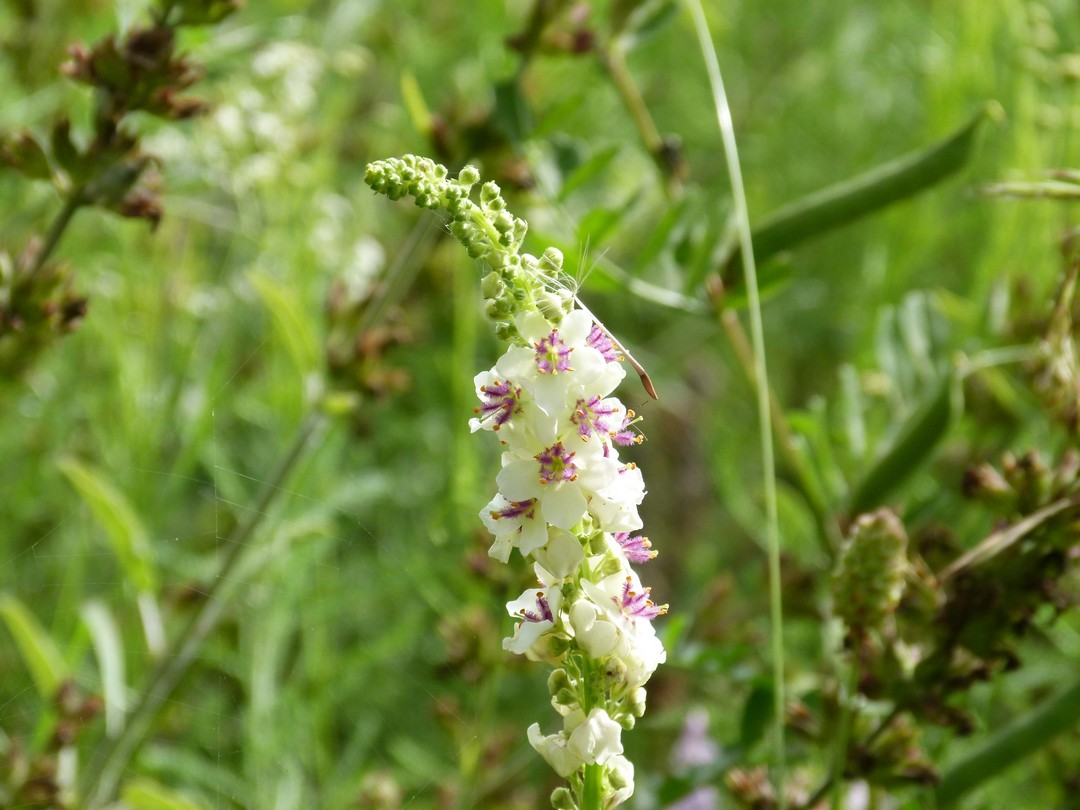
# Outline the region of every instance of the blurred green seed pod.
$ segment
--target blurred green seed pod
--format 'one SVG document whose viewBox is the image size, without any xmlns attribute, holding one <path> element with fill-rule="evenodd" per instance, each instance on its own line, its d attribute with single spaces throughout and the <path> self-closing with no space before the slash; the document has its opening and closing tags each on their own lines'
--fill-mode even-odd
<svg viewBox="0 0 1080 810">
<path fill-rule="evenodd" d="M 547 247 L 543 254 L 542 259 L 547 265 L 549 269 L 557 273 L 562 271 L 564 259 L 563 253 L 558 248 L 552 247 Z"/>
<path fill-rule="evenodd" d="M 570 790 L 566 787 L 560 787 L 555 789 L 551 795 L 550 799 L 553 810 L 578 810 L 578 807 Z"/>
<path fill-rule="evenodd" d="M 506 211 L 500 211 L 492 222 L 495 228 L 502 234 L 512 236 L 513 224 L 513 219 Z"/>
<path fill-rule="evenodd" d="M 467 189 L 479 182 L 480 176 L 478 169 L 471 165 L 465 165 L 458 174 L 457 184 Z"/>
<path fill-rule="evenodd" d="M 560 296 L 555 293 L 544 291 L 536 296 L 536 303 L 539 310 L 545 318 L 554 323 L 560 323 L 565 312 L 565 302 Z"/>
<path fill-rule="evenodd" d="M 492 202 L 501 197 L 501 189 L 494 181 L 488 181 L 482 186 L 480 195 L 481 203 L 486 206 L 490 206 Z"/>
<path fill-rule="evenodd" d="M 507 288 L 498 272 L 493 271 L 484 276 L 481 282 L 481 293 L 484 298 L 496 298 L 501 296 Z"/>
<path fill-rule="evenodd" d="M 564 668 L 560 667 L 552 671 L 548 678 L 547 684 L 548 690 L 550 695 L 554 696 L 561 690 L 566 689 L 570 689 L 571 685 L 570 679 Z"/>
<path fill-rule="evenodd" d="M 962 489 L 965 496 L 974 499 L 996 504 L 1011 505 L 1015 503 L 1016 497 L 1016 492 L 1006 479 L 991 465 L 986 462 L 967 469 L 964 474 Z"/>
<path fill-rule="evenodd" d="M 894 513 L 886 508 L 872 513 L 860 515 L 855 521 L 843 546 L 833 575 L 832 586 L 835 613 L 842 619 L 854 635 L 861 635 L 871 630 L 880 628 L 886 617 L 896 609 L 904 588 L 904 577 L 907 565 L 906 553 L 907 537 L 902 523 Z"/>
<path fill-rule="evenodd" d="M 643 687 L 637 687 L 628 698 L 629 707 L 631 712 L 637 717 L 642 717 L 646 709 L 646 700 L 647 696 L 646 691 Z"/>
</svg>

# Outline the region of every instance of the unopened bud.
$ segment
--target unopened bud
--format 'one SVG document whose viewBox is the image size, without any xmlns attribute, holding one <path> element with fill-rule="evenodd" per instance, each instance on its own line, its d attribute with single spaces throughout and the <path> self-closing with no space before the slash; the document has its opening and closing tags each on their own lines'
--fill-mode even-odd
<svg viewBox="0 0 1080 810">
<path fill-rule="evenodd" d="M 842 549 L 832 583 L 835 611 L 853 631 L 862 632 L 878 627 L 887 615 L 896 609 L 903 591 L 906 566 L 907 537 L 903 525 L 893 512 L 886 508 L 876 512 L 862 515 L 856 520 Z"/>
</svg>

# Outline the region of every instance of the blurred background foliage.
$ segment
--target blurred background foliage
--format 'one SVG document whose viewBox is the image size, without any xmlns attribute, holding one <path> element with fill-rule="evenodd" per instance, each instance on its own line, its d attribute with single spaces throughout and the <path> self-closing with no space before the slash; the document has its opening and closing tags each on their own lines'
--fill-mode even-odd
<svg viewBox="0 0 1080 810">
<path fill-rule="evenodd" d="M 739 345 L 742 285 L 727 242 L 730 190 L 704 71 L 688 17 L 675 2 L 414 2 L 261 0 L 213 25 L 180 29 L 178 47 L 204 69 L 196 89 L 212 111 L 187 122 L 133 113 L 125 124 L 156 159 L 146 171 L 165 215 L 156 229 L 90 206 L 73 219 L 55 253 L 86 316 L 0 384 L 0 588 L 0 744 L 7 782 L 0 806 L 179 808 L 542 808 L 555 781 L 526 743 L 524 727 L 547 713 L 542 673 L 499 649 L 511 625 L 501 606 L 529 581 L 525 568 L 491 566 L 476 513 L 491 495 L 498 448 L 467 434 L 474 372 L 490 366 L 498 348 L 481 316 L 478 271 L 430 214 L 374 197 L 362 182 L 367 161 L 414 151 L 458 168 L 473 161 L 531 225 L 530 252 L 559 245 L 588 305 L 651 372 L 659 402 L 628 383 L 622 397 L 643 415 L 647 442 L 635 453 L 650 489 L 642 513 L 659 556 L 647 576 L 671 612 L 662 625 L 670 656 L 650 688 L 650 710 L 627 743 L 638 770 L 636 808 L 776 805 L 758 766 L 771 762 L 764 537 L 755 408 Z M 764 263 L 766 337 L 780 433 L 792 804 L 807 805 L 829 778 L 845 721 L 850 727 L 847 806 L 1073 807 L 1080 780 L 1080 735 L 1074 719 L 1029 740 L 1023 753 L 979 760 L 994 732 L 1031 719 L 1080 666 L 1080 624 L 1068 608 L 1076 589 L 1072 500 L 1051 515 L 1037 511 L 1072 495 L 1076 429 L 1070 296 L 1061 293 L 1072 210 L 1067 202 L 982 193 L 989 183 L 1023 182 L 1044 198 L 1046 173 L 1078 165 L 1080 25 L 1068 0 L 907 3 L 716 0 L 706 9 L 728 86 L 753 223 L 807 195 L 943 140 L 986 110 L 969 146 L 933 188 L 843 228 L 823 228 Z M 852 514 L 887 505 L 904 519 L 913 565 L 940 572 L 996 530 L 1042 515 L 1009 546 L 1052 547 L 1023 578 L 990 580 L 1011 602 L 985 648 L 964 640 L 971 678 L 935 703 L 876 684 L 844 691 L 852 646 L 832 616 L 831 571 Z M 135 0 L 9 0 L 0 6 L 0 132 L 47 134 L 60 114 L 69 117 L 76 146 L 92 139 L 93 93 L 58 73 L 70 46 L 146 23 L 149 6 Z M 55 188 L 0 170 L 0 248 L 17 257 L 62 207 Z M 1015 501 L 996 514 L 963 498 L 994 491 L 988 462 L 1000 469 Z M 862 674 L 890 672 L 891 629 L 863 648 Z M 950 617 L 933 606 L 895 617 L 925 634 Z"/>
</svg>

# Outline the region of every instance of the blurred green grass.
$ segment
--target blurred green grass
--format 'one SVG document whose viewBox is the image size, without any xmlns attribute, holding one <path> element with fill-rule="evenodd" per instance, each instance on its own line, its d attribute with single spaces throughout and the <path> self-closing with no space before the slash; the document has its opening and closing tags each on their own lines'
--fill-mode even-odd
<svg viewBox="0 0 1080 810">
<path fill-rule="evenodd" d="M 304 366 L 250 280 L 254 272 L 268 279 L 304 318 L 303 327 L 320 345 L 325 334 L 324 299 L 334 276 L 362 278 L 391 266 L 421 212 L 374 198 L 361 182 L 367 160 L 431 148 L 401 102 L 402 75 L 413 75 L 428 106 L 452 119 L 475 116 L 492 104 L 491 86 L 515 69 L 503 40 L 522 26 L 523 6 L 500 3 L 261 2 L 189 43 L 209 73 L 198 89 L 219 107 L 212 120 L 147 129 L 164 161 L 166 220 L 157 232 L 94 212 L 80 215 L 60 248 L 92 302 L 84 326 L 52 350 L 25 381 L 2 383 L 0 581 L 42 620 L 86 688 L 99 688 L 80 607 L 90 597 L 105 602 L 122 628 L 130 690 L 150 666 L 132 590 L 95 521 L 56 467 L 61 456 L 88 460 L 125 494 L 148 528 L 170 633 L 174 635 L 214 576 L 230 528 L 242 519 L 304 418 L 319 367 Z M 475 514 L 491 494 L 498 449 L 466 435 L 473 373 L 490 365 L 497 349 L 479 318 L 475 267 L 455 247 L 440 243 L 420 257 L 397 319 L 411 337 L 388 358 L 410 374 L 407 392 L 365 399 L 352 420 L 338 419 L 277 497 L 255 541 L 271 549 L 165 711 L 135 770 L 192 791 L 208 807 L 348 807 L 374 773 L 389 773 L 409 807 L 540 807 L 548 775 L 525 743 L 524 727 L 547 712 L 542 672 L 503 655 L 498 642 L 510 625 L 501 604 L 528 579 L 527 571 L 491 569 Z M 950 333 L 940 356 L 998 341 L 989 304 L 1017 278 L 1041 301 L 1059 272 L 1056 243 L 1071 214 L 1063 205 L 980 199 L 971 186 L 1075 164 L 1075 82 L 1054 74 L 1053 61 L 1077 48 L 1080 29 L 1068 3 L 821 4 L 775 1 L 711 3 L 709 14 L 732 99 L 752 217 L 946 135 L 988 99 L 1005 110 L 961 179 L 798 250 L 765 313 L 773 383 L 786 408 L 812 411 L 837 394 L 841 364 L 873 368 L 878 320 L 911 289 L 926 289 L 950 307 Z M 650 807 L 648 781 L 668 771 L 667 754 L 688 704 L 709 705 L 718 738 L 736 748 L 744 700 L 764 668 L 766 631 L 753 399 L 720 329 L 706 317 L 658 308 L 621 291 L 590 294 L 591 275 L 581 295 L 648 368 L 663 397 L 656 405 L 630 386 L 625 399 L 645 415 L 647 442 L 636 455 L 650 488 L 642 513 L 660 557 L 650 575 L 657 593 L 688 626 L 652 690 L 650 714 L 628 743 L 644 777 L 638 808 Z M 601 258 L 677 288 L 680 269 L 669 261 L 638 269 L 634 262 L 664 197 L 619 100 L 593 63 L 543 56 L 532 66 L 527 84 L 537 121 L 549 131 L 522 150 L 543 181 L 559 137 L 592 153 L 617 146 L 617 164 L 557 207 L 542 182 L 512 203 L 538 232 L 575 244 L 586 267 Z M 715 219 L 729 193 L 707 89 L 687 21 L 681 15 L 631 54 L 630 64 L 660 129 L 682 137 L 694 211 Z M 98 36 L 116 20 L 110 4 L 85 3 L 31 33 L 40 48 L 20 73 L 10 51 L 0 68 L 0 130 L 44 125 L 55 111 L 88 103 L 53 70 L 66 42 Z M 0 242 L 14 250 L 56 210 L 54 197 L 0 173 Z M 0 729 L 31 735 L 40 703 L 9 639 L 0 636 Z M 817 666 L 824 642 L 812 591 L 792 600 L 789 635 L 795 670 Z M 971 807 L 1051 807 L 1062 794 L 1051 778 L 1021 789 L 1045 764 L 987 790 Z M 785 551 L 809 572 L 824 570 L 805 505 L 785 482 Z M 581 245 L 572 222 L 631 198 L 637 207 L 602 240 Z M 1055 678 L 1023 686 L 986 686 L 983 723 Z M 1038 441 L 1040 428 L 1019 424 L 1008 439 Z M 1077 633 L 1075 619 L 1050 631 L 1066 645 Z M 1076 756 L 1066 750 L 1051 753 L 1075 772 Z M 5 6 L 0 31 L 17 24 Z"/>
</svg>

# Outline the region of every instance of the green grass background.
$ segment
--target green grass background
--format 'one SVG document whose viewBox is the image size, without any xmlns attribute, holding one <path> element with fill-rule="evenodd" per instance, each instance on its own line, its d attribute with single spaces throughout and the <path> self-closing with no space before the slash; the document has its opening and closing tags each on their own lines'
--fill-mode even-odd
<svg viewBox="0 0 1080 810">
<path fill-rule="evenodd" d="M 151 664 L 129 580 L 95 519 L 56 466 L 66 456 L 92 464 L 128 499 L 148 531 L 168 635 L 174 637 L 214 577 L 228 540 L 304 421 L 323 378 L 324 302 L 333 279 L 387 273 L 426 214 L 373 196 L 361 181 L 367 160 L 432 148 L 402 101 L 402 76 L 413 77 L 429 109 L 456 121 L 482 116 L 493 104 L 492 87 L 517 67 L 503 40 L 522 27 L 527 4 L 263 0 L 184 42 L 208 70 L 197 90 L 219 108 L 213 118 L 177 125 L 137 121 L 162 159 L 166 219 L 158 231 L 97 212 L 80 213 L 59 249 L 91 302 L 87 320 L 21 379 L 0 387 L 0 586 L 31 608 L 87 690 L 101 678 L 79 610 L 90 598 L 103 602 L 121 628 L 129 703 Z M 526 744 L 527 724 L 554 725 L 541 671 L 498 649 L 511 624 L 502 604 L 529 581 L 519 558 L 506 570 L 485 560 L 486 537 L 475 515 L 493 492 L 498 447 L 468 432 L 473 376 L 500 352 L 479 312 L 478 269 L 433 221 L 421 249 L 396 270 L 412 277 L 394 319 L 410 336 L 385 359 L 410 375 L 406 392 L 364 397 L 350 418 L 334 417 L 275 498 L 251 543 L 267 549 L 162 715 L 131 771 L 184 790 L 201 808 L 351 808 L 381 778 L 400 788 L 399 807 L 542 807 L 555 780 Z M 752 217 L 944 136 L 992 99 L 1004 114 L 984 130 L 972 165 L 929 193 L 808 244 L 782 264 L 764 311 L 773 387 L 808 442 L 837 432 L 844 366 L 860 375 L 872 437 L 861 457 L 848 451 L 825 476 L 841 494 L 934 372 L 916 369 L 906 392 L 880 375 L 882 332 L 910 295 L 939 327 L 929 362 L 1009 342 L 1007 312 L 1023 294 L 1040 313 L 1059 270 L 1057 242 L 1073 213 L 1065 204 L 986 199 L 973 187 L 1076 165 L 1077 83 L 1066 70 L 1080 41 L 1071 2 L 729 2 L 707 4 L 730 96 Z M 602 259 L 655 284 L 680 289 L 696 242 L 731 210 L 723 157 L 690 19 L 681 13 L 631 52 L 628 64 L 661 131 L 680 135 L 688 168 L 686 240 L 644 264 L 637 261 L 668 202 L 620 100 L 593 59 L 538 56 L 525 81 L 537 133 L 517 148 L 541 182 L 531 191 L 510 191 L 513 210 L 533 223 L 532 253 L 557 240 L 583 278 L 582 297 L 649 370 L 662 396 L 655 404 L 629 381 L 621 395 L 644 416 L 645 444 L 634 452 L 649 487 L 642 515 L 660 558 L 642 573 L 671 609 L 669 662 L 651 682 L 649 713 L 627 740 L 638 769 L 638 808 L 651 808 L 687 709 L 706 706 L 713 733 L 737 763 L 767 762 L 768 748 L 745 728 L 746 702 L 767 675 L 767 614 L 753 395 L 715 319 L 642 301 L 590 268 Z M 141 3 L 52 2 L 42 23 L 0 60 L 0 130 L 45 126 L 58 110 L 88 111 L 87 94 L 56 75 L 64 47 L 140 17 Z M 781 481 L 783 542 L 794 573 L 786 627 L 793 693 L 813 693 L 830 653 L 819 611 L 828 580 L 805 503 Z M 998 725 L 1080 662 L 1076 617 L 1048 626 L 1025 671 L 972 693 L 981 732 Z M 1071 807 L 1067 777 L 1080 775 L 1077 733 L 986 786 L 966 807 Z M 41 735 L 41 701 L 10 638 L 0 634 L 0 728 L 9 738 Z M 58 210 L 55 193 L 0 172 L 0 244 L 13 253 Z M 983 456 L 1053 441 L 1022 395 L 1006 428 L 961 438 Z M 560 154 L 594 155 L 611 146 L 619 153 L 606 170 L 557 203 Z M 947 459 L 912 484 L 934 517 L 946 516 L 959 478 Z M 288 331 L 252 282 L 254 273 L 299 317 Z M 598 209 L 626 210 L 599 237 L 575 227 Z M 930 733 L 927 744 L 942 765 L 965 747 Z M 824 763 L 796 743 L 795 760 L 819 776 Z M 0 31 L 14 32 L 15 14 L 1 6 Z M 99 723 L 86 732 L 85 754 L 104 733 Z"/>
</svg>

